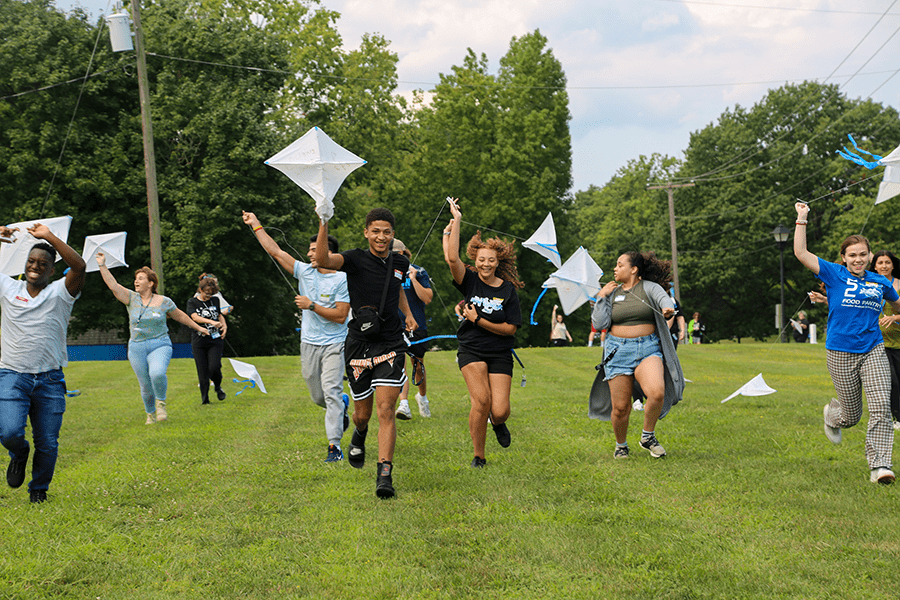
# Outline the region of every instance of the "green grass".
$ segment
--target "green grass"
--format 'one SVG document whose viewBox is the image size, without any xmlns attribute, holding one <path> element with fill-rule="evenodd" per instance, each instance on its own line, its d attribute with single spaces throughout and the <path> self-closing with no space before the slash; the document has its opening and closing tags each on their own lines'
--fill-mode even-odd
<svg viewBox="0 0 900 600">
<path fill-rule="evenodd" d="M 841 446 L 831 446 L 822 434 L 821 407 L 833 394 L 822 346 L 742 343 L 682 347 L 680 353 L 688 383 L 685 398 L 656 429 L 670 456 L 656 461 L 636 446 L 641 421 L 631 418 L 632 458 L 614 462 L 611 425 L 586 419 L 587 399 L 599 348 L 532 349 L 519 351 L 528 375 L 527 388 L 517 386 L 522 371 L 516 367 L 512 397 L 512 446 L 505 451 L 489 438 L 487 469 L 472 470 L 466 389 L 450 352 L 429 353 L 427 360 L 433 418 L 398 422 L 394 501 L 380 501 L 374 495 L 375 469 L 371 459 L 360 472 L 343 463 L 326 465 L 322 410 L 309 402 L 297 357 L 246 359 L 259 366 L 270 394 L 251 389 L 235 398 L 239 385 L 228 383 L 228 401 L 201 408 L 192 360 L 176 360 L 170 367 L 169 423 L 146 427 L 136 382 L 127 362 L 72 363 L 66 371 L 69 388 L 83 393 L 70 400 L 61 437 L 60 457 L 48 504 L 29 506 L 25 489 L 0 488 L 0 598 L 55 598 L 511 598 L 897 598 L 900 588 L 900 489 L 869 484 L 864 452 L 865 423 L 846 431 Z M 777 394 L 720 401 L 759 372 Z"/>
</svg>

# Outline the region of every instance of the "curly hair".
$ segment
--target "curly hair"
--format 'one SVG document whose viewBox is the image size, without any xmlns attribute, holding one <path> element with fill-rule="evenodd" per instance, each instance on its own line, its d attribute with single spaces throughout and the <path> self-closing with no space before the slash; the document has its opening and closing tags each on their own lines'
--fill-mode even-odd
<svg viewBox="0 0 900 600">
<path fill-rule="evenodd" d="M 667 289 L 671 276 L 670 270 L 671 266 L 670 261 L 662 261 L 652 252 L 641 253 L 635 251 L 631 251 L 624 254 L 629 257 L 630 264 L 638 269 L 638 276 L 645 280 L 653 282 Z"/>
<path fill-rule="evenodd" d="M 518 289 L 523 288 L 525 284 L 518 279 L 516 263 L 516 252 L 513 242 L 508 242 L 496 237 L 483 241 L 480 230 L 469 240 L 466 250 L 467 256 L 474 261 L 479 249 L 489 249 L 495 251 L 498 261 L 498 265 L 495 273 L 501 279 L 510 283 Z M 467 265 L 467 269 L 475 271 L 474 267 Z"/>
</svg>

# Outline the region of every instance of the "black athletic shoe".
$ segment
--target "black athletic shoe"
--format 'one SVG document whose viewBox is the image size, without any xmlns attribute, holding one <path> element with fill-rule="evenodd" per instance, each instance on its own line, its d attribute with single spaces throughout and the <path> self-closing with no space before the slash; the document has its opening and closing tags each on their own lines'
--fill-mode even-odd
<svg viewBox="0 0 900 600">
<path fill-rule="evenodd" d="M 476 468 L 481 468 L 486 466 L 486 459 L 481 457 L 475 456 L 472 461 L 471 463 L 471 467 Z"/>
<path fill-rule="evenodd" d="M 378 464 L 378 472 L 376 480 L 376 495 L 383 499 L 395 497 L 395 491 L 392 482 L 392 463 L 386 461 Z"/>
<path fill-rule="evenodd" d="M 19 488 L 24 482 L 25 478 L 25 474 L 28 456 L 30 452 L 30 448 L 26 450 L 25 455 L 21 460 L 11 460 L 9 464 L 6 477 L 8 485 L 12 488 Z"/>
<path fill-rule="evenodd" d="M 30 490 L 30 502 L 33 504 L 37 504 L 45 502 L 47 499 L 47 494 L 46 490 Z"/>
<path fill-rule="evenodd" d="M 364 466 L 365 458 L 365 442 L 368 429 L 360 433 L 358 429 L 354 429 L 347 456 L 347 459 L 350 465 L 355 468 L 360 469 Z"/>
<path fill-rule="evenodd" d="M 492 424 L 492 427 L 496 436 L 498 442 L 500 446 L 505 448 L 510 446 L 511 442 L 511 435 L 509 430 L 505 423 L 502 423 L 498 425 Z"/>
<path fill-rule="evenodd" d="M 226 399 L 227 395 L 225 391 L 220 388 L 219 388 L 215 390 L 219 401 L 223 401 Z"/>
</svg>

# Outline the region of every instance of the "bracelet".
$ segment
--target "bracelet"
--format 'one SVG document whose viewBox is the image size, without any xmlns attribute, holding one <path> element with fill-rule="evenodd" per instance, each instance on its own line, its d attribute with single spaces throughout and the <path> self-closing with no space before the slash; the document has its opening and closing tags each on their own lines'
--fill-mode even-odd
<svg viewBox="0 0 900 600">
<path fill-rule="evenodd" d="M 447 231 L 444 231 L 443 234 L 445 236 L 449 236 L 451 232 Z"/>
<path fill-rule="evenodd" d="M 794 223 L 797 225 L 805 225 L 809 222 L 806 220 L 798 220 Z"/>
<path fill-rule="evenodd" d="M 262 227 L 264 226 L 260 225 L 252 229 L 252 230 L 254 233 L 264 228 Z"/>
</svg>

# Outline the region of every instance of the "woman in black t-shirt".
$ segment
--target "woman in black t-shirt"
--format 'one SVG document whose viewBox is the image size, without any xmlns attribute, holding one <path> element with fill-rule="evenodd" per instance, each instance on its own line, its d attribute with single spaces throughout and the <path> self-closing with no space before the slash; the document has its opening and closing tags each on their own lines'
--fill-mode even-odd
<svg viewBox="0 0 900 600">
<path fill-rule="evenodd" d="M 199 295 L 188 299 L 186 312 L 193 321 L 206 327 L 210 335 L 201 337 L 197 332 L 192 332 L 191 345 L 199 380 L 202 404 L 209 404 L 209 385 L 212 380 L 218 400 L 224 400 L 226 395 L 221 386 L 222 379 L 221 360 L 227 328 L 220 306 L 216 281 L 210 277 L 201 281 Z"/>
<path fill-rule="evenodd" d="M 460 260 L 459 245 L 461 213 L 455 200 L 449 200 L 453 218 L 444 230 L 443 245 L 445 260 L 449 265 L 455 286 L 465 297 L 462 313 L 464 318 L 457 333 L 459 343 L 458 363 L 467 385 L 471 402 L 469 425 L 474 451 L 472 467 L 482 467 L 486 464 L 485 449 L 487 422 L 489 417 L 498 442 L 503 448 L 511 444 L 511 437 L 506 422 L 510 414 L 510 398 L 514 336 L 521 323 L 521 310 L 516 289 L 525 285 L 518 280 L 515 262 L 515 251 L 512 244 L 495 237 L 483 242 L 480 231 L 469 241 L 466 255 L 475 262 L 475 267 L 469 267 Z"/>
</svg>

